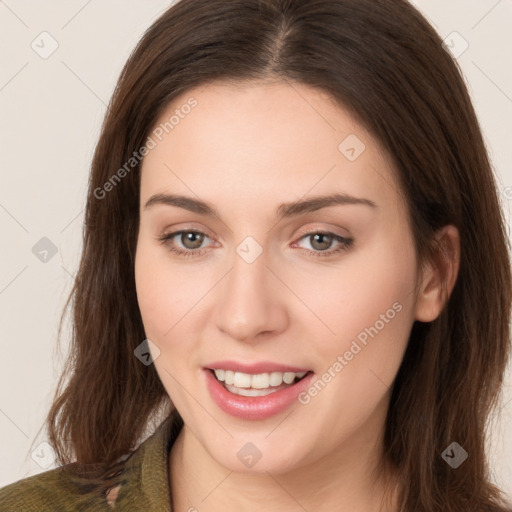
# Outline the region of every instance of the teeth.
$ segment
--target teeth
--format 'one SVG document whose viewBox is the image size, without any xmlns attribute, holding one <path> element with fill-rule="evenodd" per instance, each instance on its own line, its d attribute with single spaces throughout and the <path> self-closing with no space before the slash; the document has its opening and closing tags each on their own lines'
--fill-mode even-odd
<svg viewBox="0 0 512 512">
<path fill-rule="evenodd" d="M 233 386 L 237 388 L 268 389 L 266 388 L 280 386 L 283 382 L 286 384 L 292 384 L 296 377 L 301 378 L 308 372 L 293 373 L 295 372 L 276 372 L 257 374 L 253 375 L 240 372 L 234 372 L 229 370 L 215 369 L 214 371 L 215 375 L 219 381 L 223 382 L 228 386 Z"/>
<path fill-rule="evenodd" d="M 272 393 L 276 392 L 279 388 L 272 388 L 270 387 L 266 389 L 240 388 L 233 386 L 225 385 L 226 389 L 232 393 L 243 396 L 265 396 Z"/>
</svg>

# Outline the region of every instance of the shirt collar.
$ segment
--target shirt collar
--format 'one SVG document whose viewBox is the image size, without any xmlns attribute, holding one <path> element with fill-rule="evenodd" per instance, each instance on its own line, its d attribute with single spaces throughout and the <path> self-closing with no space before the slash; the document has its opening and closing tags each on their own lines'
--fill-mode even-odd
<svg viewBox="0 0 512 512">
<path fill-rule="evenodd" d="M 143 442 L 139 446 L 126 462 L 123 481 L 116 500 L 114 510 L 139 510 L 165 512 L 171 512 L 171 500 L 169 466 L 169 452 L 183 425 L 183 421 L 175 409 L 159 426 L 154 433 Z"/>
</svg>

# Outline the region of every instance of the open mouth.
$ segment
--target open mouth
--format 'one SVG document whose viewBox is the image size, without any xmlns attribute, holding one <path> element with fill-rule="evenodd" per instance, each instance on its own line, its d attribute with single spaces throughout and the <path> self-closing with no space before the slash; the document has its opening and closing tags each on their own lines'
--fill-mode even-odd
<svg viewBox="0 0 512 512">
<path fill-rule="evenodd" d="M 291 372 L 276 372 L 256 374 L 250 374 L 220 369 L 208 369 L 223 386 L 224 388 L 233 394 L 252 397 L 265 396 L 283 389 L 291 387 L 313 372 L 311 371 L 297 373 Z"/>
</svg>

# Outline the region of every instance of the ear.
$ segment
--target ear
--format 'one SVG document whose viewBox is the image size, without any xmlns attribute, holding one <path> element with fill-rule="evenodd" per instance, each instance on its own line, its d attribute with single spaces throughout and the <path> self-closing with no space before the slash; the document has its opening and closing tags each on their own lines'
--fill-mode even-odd
<svg viewBox="0 0 512 512">
<path fill-rule="evenodd" d="M 446 225 L 436 233 L 435 242 L 436 253 L 433 261 L 429 261 L 422 270 L 416 301 L 415 314 L 415 319 L 424 322 L 434 321 L 439 315 L 447 302 L 455 284 L 458 275 L 460 256 L 460 236 L 457 228 L 452 225 Z"/>
</svg>

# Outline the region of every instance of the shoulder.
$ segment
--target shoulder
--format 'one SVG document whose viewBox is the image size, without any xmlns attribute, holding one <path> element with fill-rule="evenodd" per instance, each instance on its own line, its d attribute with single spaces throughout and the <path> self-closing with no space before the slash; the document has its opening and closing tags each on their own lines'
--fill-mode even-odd
<svg viewBox="0 0 512 512">
<path fill-rule="evenodd" d="M 119 511 L 148 510 L 170 511 L 170 493 L 168 463 L 169 451 L 183 424 L 177 413 L 166 419 L 150 437 L 144 441 L 122 461 L 122 468 L 115 474 L 115 486 L 109 480 L 107 490 L 103 485 L 98 488 L 99 466 L 92 464 L 82 464 L 75 462 L 17 481 L 0 489 L 0 512 L 53 512 L 62 511 L 112 512 L 113 508 Z"/>
<path fill-rule="evenodd" d="M 103 499 L 99 497 L 81 494 L 73 481 L 69 469 L 74 467 L 76 463 L 73 463 L 25 478 L 0 488 L 0 511 L 5 512 L 47 512 L 59 510 L 73 511 L 84 510 L 98 511 L 111 510 Z"/>
</svg>

